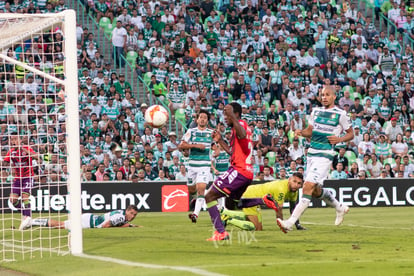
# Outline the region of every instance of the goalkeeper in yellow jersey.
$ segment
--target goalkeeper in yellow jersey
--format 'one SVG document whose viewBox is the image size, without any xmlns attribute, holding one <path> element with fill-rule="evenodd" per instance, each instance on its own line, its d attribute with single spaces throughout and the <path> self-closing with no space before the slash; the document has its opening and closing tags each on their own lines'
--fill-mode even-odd
<svg viewBox="0 0 414 276">
<path fill-rule="evenodd" d="M 296 172 L 288 179 L 271 181 L 263 184 L 252 185 L 248 187 L 241 198 L 241 202 L 245 199 L 262 197 L 268 194 L 272 195 L 274 199 L 281 208 L 278 208 L 277 217 L 283 219 L 282 208 L 284 201 L 289 201 L 291 212 L 295 207 L 298 196 L 298 190 L 303 186 L 303 174 Z M 235 226 L 244 230 L 262 230 L 262 217 L 261 219 L 260 205 L 247 208 L 243 208 L 242 211 L 237 211 L 225 209 L 221 211 L 222 216 L 221 217 L 226 224 Z M 299 230 L 306 230 L 300 224 L 298 220 L 295 227 Z"/>
</svg>

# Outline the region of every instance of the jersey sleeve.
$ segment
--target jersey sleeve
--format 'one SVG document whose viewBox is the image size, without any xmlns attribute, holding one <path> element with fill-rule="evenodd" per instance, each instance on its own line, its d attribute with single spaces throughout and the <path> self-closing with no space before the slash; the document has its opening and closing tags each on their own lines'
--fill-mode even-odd
<svg viewBox="0 0 414 276">
<path fill-rule="evenodd" d="M 311 113 L 311 115 L 309 117 L 308 121 L 308 125 L 313 126 L 315 114 L 315 110 L 314 109 Z"/>
<path fill-rule="evenodd" d="M 352 123 L 350 118 L 344 111 L 341 115 L 340 120 L 340 124 L 342 127 L 344 131 L 345 131 L 352 127 Z"/>
<path fill-rule="evenodd" d="M 187 130 L 187 131 L 183 137 L 182 140 L 183 141 L 187 143 L 191 142 L 190 141 L 191 135 L 191 129 Z"/>
<path fill-rule="evenodd" d="M 116 226 L 120 226 L 126 223 L 125 218 L 125 216 L 121 214 L 113 214 L 115 215 L 111 215 L 110 220 L 111 226 L 116 227 Z"/>
</svg>

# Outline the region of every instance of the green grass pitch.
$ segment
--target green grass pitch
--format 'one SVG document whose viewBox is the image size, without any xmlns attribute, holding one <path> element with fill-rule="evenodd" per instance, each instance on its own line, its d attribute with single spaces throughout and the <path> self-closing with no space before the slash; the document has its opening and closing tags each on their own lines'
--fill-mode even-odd
<svg viewBox="0 0 414 276">
<path fill-rule="evenodd" d="M 302 224 L 309 229 L 305 231 L 293 231 L 285 235 L 277 228 L 273 211 L 267 210 L 263 211 L 264 231 L 251 233 L 242 232 L 235 228 L 228 228 L 232 236 L 232 240 L 215 244 L 204 240 L 212 235 L 213 230 L 207 212 L 202 213 L 197 224 L 192 224 L 185 213 L 140 213 L 134 222 L 145 227 L 137 228 L 88 229 L 84 231 L 84 250 L 86 254 L 110 257 L 135 262 L 168 266 L 181 266 L 201 269 L 207 272 L 228 275 L 389 275 L 414 275 L 414 207 L 390 207 L 386 208 L 352 208 L 346 217 L 343 226 L 334 227 L 335 211 L 329 208 L 307 210 L 302 219 Z M 22 261 L 0 263 L 0 266 L 32 275 L 167 275 L 197 275 L 190 272 L 167 269 L 135 267 L 71 256 L 49 256 L 41 258 L 36 257 Z M 289 210 L 284 210 L 286 216 Z"/>
</svg>

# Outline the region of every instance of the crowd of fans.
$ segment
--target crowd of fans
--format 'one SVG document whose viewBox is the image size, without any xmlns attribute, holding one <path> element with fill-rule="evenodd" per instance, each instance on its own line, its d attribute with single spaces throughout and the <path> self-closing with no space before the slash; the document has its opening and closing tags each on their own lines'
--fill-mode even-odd
<svg viewBox="0 0 414 276">
<path fill-rule="evenodd" d="M 306 153 L 310 141 L 293 135 L 294 129 L 304 129 L 313 107 L 320 105 L 318 94 L 324 85 L 333 85 L 337 92 L 337 105 L 349 112 L 356 137 L 349 144 L 337 145 L 338 154 L 333 163 L 331 179 L 364 178 L 411 177 L 414 172 L 413 158 L 414 97 L 413 51 L 408 43 L 414 27 L 409 8 L 403 1 L 375 1 L 376 13 L 382 13 L 398 26 L 387 36 L 386 32 L 378 32 L 372 18 L 363 16 L 354 3 L 346 1 L 332 5 L 330 0 L 312 1 L 221 0 L 216 3 L 211 0 L 199 1 L 182 1 L 178 4 L 167 1 L 117 1 L 85 1 L 88 12 L 94 15 L 97 21 L 107 16 L 113 23 L 112 40 L 114 55 L 110 57 L 103 56 L 94 35 L 86 27 L 78 26 L 78 54 L 82 176 L 85 181 L 120 180 L 142 181 L 175 179 L 185 180 L 188 151 L 181 152 L 177 149 L 182 133 L 169 132 L 168 128 L 152 129 L 145 125 L 144 114 L 148 104 L 138 101 L 132 87 L 114 68 L 125 66 L 123 56 L 136 51 L 135 74 L 151 79 L 148 84 L 154 96 L 160 97 L 172 111 L 185 110 L 187 127 L 195 126 L 194 115 L 202 108 L 210 112 L 210 127 L 219 129 L 225 137 L 230 135 L 223 122 L 223 106 L 233 100 L 240 103 L 243 111 L 242 118 L 248 122 L 254 134 L 254 167 L 256 177 L 261 180 L 286 178 L 294 172 L 306 170 Z M 55 145 L 49 141 L 50 149 L 47 164 L 59 163 L 59 148 L 56 143 L 64 129 L 56 128 L 49 131 L 56 133 Z M 48 10 L 59 9 L 65 2 L 44 1 Z M 0 114 L 3 105 L 10 106 L 10 99 L 0 99 Z M 63 165 L 54 171 L 60 177 L 65 175 Z M 35 94 L 25 93 L 30 97 L 26 101 L 37 99 Z M 57 39 L 61 35 L 57 31 L 53 36 Z"/>
</svg>

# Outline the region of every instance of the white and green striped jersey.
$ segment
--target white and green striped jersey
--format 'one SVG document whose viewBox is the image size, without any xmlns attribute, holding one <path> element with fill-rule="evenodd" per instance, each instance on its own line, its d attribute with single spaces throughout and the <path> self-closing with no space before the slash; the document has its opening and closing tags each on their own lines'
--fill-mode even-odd
<svg viewBox="0 0 414 276">
<path fill-rule="evenodd" d="M 114 210 L 116 211 L 109 212 L 102 215 L 91 215 L 90 220 L 90 228 L 101 228 L 104 222 L 109 220 L 111 224 L 112 227 L 119 227 L 124 225 L 128 222 L 125 217 L 125 211 L 121 210 Z"/>
<path fill-rule="evenodd" d="M 213 159 L 215 164 L 215 169 L 220 172 L 220 175 L 227 171 L 229 167 L 229 159 L 230 157 L 228 153 L 224 151 L 220 151 L 219 155 Z"/>
<path fill-rule="evenodd" d="M 336 153 L 334 149 L 335 145 L 331 145 L 328 139 L 329 136 L 341 136 L 342 133 L 350 128 L 352 124 L 350 119 L 345 111 L 335 106 L 335 107 L 329 109 L 321 108 L 316 108 L 313 110 L 308 122 L 313 128 L 310 147 L 308 153 L 308 157 L 324 157 L 333 160 Z"/>
<path fill-rule="evenodd" d="M 184 102 L 186 94 L 181 90 L 179 89 L 177 90 L 170 90 L 170 91 L 167 96 L 168 99 L 171 100 L 172 103 L 178 103 L 176 104 L 182 103 Z"/>
<path fill-rule="evenodd" d="M 188 129 L 186 133 L 183 137 L 183 141 L 189 144 L 201 144 L 205 145 L 205 149 L 201 150 L 202 149 L 194 148 L 190 149 L 189 163 L 188 164 L 190 168 L 205 168 L 210 170 L 211 166 L 210 154 L 212 139 L 212 134 L 213 130 L 209 129 L 201 130 L 198 127 L 194 128 Z"/>
</svg>

